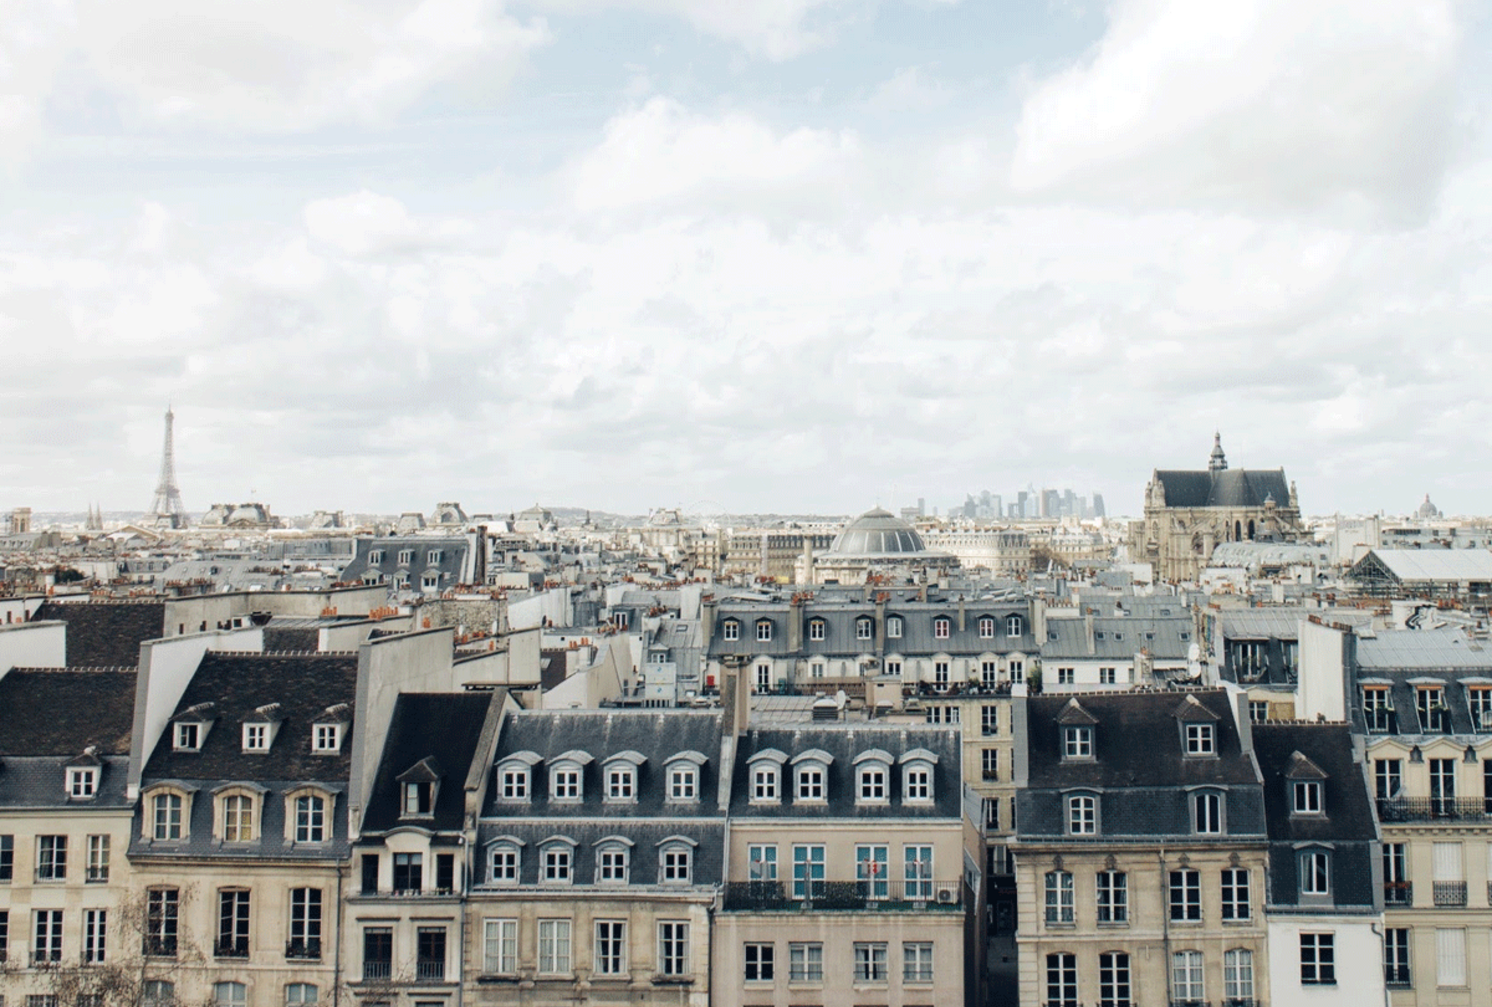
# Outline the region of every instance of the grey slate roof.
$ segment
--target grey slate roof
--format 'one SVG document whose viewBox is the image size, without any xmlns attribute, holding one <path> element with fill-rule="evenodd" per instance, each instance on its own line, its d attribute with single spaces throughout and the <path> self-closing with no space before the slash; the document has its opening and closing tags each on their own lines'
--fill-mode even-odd
<svg viewBox="0 0 1492 1007">
<path fill-rule="evenodd" d="M 598 841 L 619 835 L 630 841 L 630 885 L 652 885 L 658 881 L 661 842 L 680 835 L 692 841 L 694 850 L 692 885 L 714 885 L 723 881 L 724 823 L 722 819 L 683 819 L 641 822 L 615 821 L 548 820 L 527 818 L 519 819 L 484 819 L 478 828 L 478 885 L 490 882 L 488 850 L 494 841 L 504 837 L 521 841 L 519 882 L 522 886 L 539 884 L 540 846 L 551 837 L 562 836 L 575 841 L 572 868 L 575 887 L 594 883 L 599 848 Z"/>
<path fill-rule="evenodd" d="M 1156 470 L 1155 477 L 1164 486 L 1166 506 L 1178 508 L 1222 507 L 1233 508 L 1261 508 L 1269 497 L 1280 507 L 1287 507 L 1290 498 L 1289 485 L 1282 469 L 1270 470 L 1225 469 L 1220 471 L 1200 470 Z"/>
<path fill-rule="evenodd" d="M 399 825 L 400 797 L 398 776 L 426 758 L 433 758 L 442 773 L 432 817 L 415 823 L 436 831 L 460 830 L 464 811 L 464 786 L 490 705 L 502 701 L 502 692 L 472 692 L 451 694 L 401 694 L 396 702 L 363 823 L 363 833 L 389 830 Z"/>
<path fill-rule="evenodd" d="M 52 756 L 66 758 L 78 755 L 90 746 L 97 746 L 101 754 L 128 756 L 130 749 L 137 675 L 134 665 L 120 669 L 14 669 L 0 679 L 0 754 L 9 764 L 11 756 Z"/>
<path fill-rule="evenodd" d="M 1130 660 L 1143 648 L 1154 658 L 1165 660 L 1185 660 L 1194 639 L 1193 622 L 1189 616 L 1174 616 L 1169 618 L 1099 617 L 1092 620 L 1093 637 L 1090 650 L 1087 621 L 1083 619 L 1047 619 L 1047 639 L 1040 644 L 1043 660 Z"/>
<path fill-rule="evenodd" d="M 962 814 L 961 750 L 959 730 L 931 725 L 868 726 L 860 723 L 810 724 L 792 728 L 750 728 L 738 741 L 731 795 L 731 817 L 759 819 L 882 819 L 890 817 L 918 819 L 957 818 Z M 933 775 L 934 799 L 930 804 L 904 803 L 899 763 L 890 774 L 890 807 L 857 804 L 854 758 L 864 752 L 880 748 L 898 761 L 903 754 L 921 747 L 938 756 Z M 833 757 L 825 777 L 826 802 L 820 804 L 794 803 L 792 797 L 791 759 L 810 750 L 821 750 Z M 784 767 L 781 788 L 784 798 L 780 804 L 750 804 L 750 761 L 753 755 L 770 750 L 781 751 L 789 761 Z"/>
<path fill-rule="evenodd" d="M 164 630 L 165 602 L 100 602 L 66 603 L 46 601 L 34 613 L 31 621 L 58 620 L 66 622 L 66 664 L 70 667 L 134 667 L 138 664 L 140 643 L 162 637 Z"/>
<path fill-rule="evenodd" d="M 711 658 L 729 655 L 826 657 L 847 658 L 876 651 L 873 628 L 871 639 L 858 639 L 856 621 L 876 616 L 876 605 L 864 602 L 811 602 L 797 609 L 786 603 L 731 602 L 720 605 L 708 651 Z M 965 601 L 964 629 L 959 631 L 957 602 L 888 602 L 885 619 L 901 618 L 902 637 L 884 636 L 884 653 L 927 656 L 936 653 L 975 655 L 987 652 L 1034 652 L 1037 644 L 1031 632 L 1029 609 L 1025 603 Z M 796 651 L 789 647 L 789 618 L 802 618 L 802 646 Z M 725 640 L 721 627 L 732 617 L 741 623 L 740 640 Z M 757 641 L 755 624 L 764 618 L 773 624 L 771 641 Z M 979 619 L 986 616 L 996 619 L 994 638 L 979 637 Z M 1013 637 L 1006 634 L 1006 616 L 1020 615 L 1023 633 Z M 809 623 L 817 618 L 825 622 L 825 640 L 810 640 Z M 949 637 L 942 640 L 935 635 L 934 621 L 941 616 L 950 620 Z"/>
<path fill-rule="evenodd" d="M 66 759 L 53 756 L 22 756 L 6 755 L 0 762 L 0 809 L 8 810 L 31 809 L 127 809 L 132 805 L 126 796 L 129 763 L 128 756 L 106 755 L 102 757 L 96 797 L 84 800 L 71 800 L 66 793 Z"/>
</svg>

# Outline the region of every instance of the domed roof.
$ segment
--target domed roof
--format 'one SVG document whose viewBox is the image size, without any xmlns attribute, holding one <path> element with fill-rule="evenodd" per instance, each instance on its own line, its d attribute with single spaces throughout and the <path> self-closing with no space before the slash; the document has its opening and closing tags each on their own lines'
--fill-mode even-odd
<svg viewBox="0 0 1492 1007">
<path fill-rule="evenodd" d="M 919 554 L 927 551 L 923 539 L 908 523 L 877 507 L 850 522 L 835 539 L 829 551 L 834 554 L 863 556 Z"/>
<path fill-rule="evenodd" d="M 1420 518 L 1437 518 L 1441 516 L 1440 510 L 1432 503 L 1428 494 L 1426 494 L 1423 502 L 1417 510 L 1417 516 Z"/>
</svg>

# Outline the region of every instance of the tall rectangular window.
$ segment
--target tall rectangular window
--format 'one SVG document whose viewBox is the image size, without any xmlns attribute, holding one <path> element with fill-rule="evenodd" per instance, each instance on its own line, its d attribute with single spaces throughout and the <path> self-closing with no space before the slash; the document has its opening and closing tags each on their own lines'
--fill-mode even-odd
<svg viewBox="0 0 1492 1007">
<path fill-rule="evenodd" d="M 147 955 L 171 957 L 177 954 L 179 903 L 179 891 L 174 888 L 155 888 L 147 891 L 145 951 Z"/>
<path fill-rule="evenodd" d="M 67 837 L 62 835 L 42 835 L 37 837 L 37 860 L 36 877 L 38 881 L 65 881 L 67 860 Z"/>
<path fill-rule="evenodd" d="M 1251 915 L 1250 882 L 1248 869 L 1238 868 L 1223 869 L 1221 873 L 1222 919 L 1226 921 L 1241 921 L 1250 919 Z"/>
<path fill-rule="evenodd" d="M 295 841 L 299 843 L 319 843 L 325 841 L 325 802 L 322 797 L 315 795 L 305 795 L 295 798 Z"/>
<path fill-rule="evenodd" d="M 789 982 L 823 982 L 823 944 L 818 942 L 795 942 L 789 944 Z"/>
<path fill-rule="evenodd" d="M 1434 816 L 1448 816 L 1454 814 L 1456 793 L 1455 781 L 1457 760 L 1449 759 L 1429 759 L 1431 811 Z"/>
<path fill-rule="evenodd" d="M 1121 871 L 1100 871 L 1097 875 L 1097 923 L 1128 923 L 1128 907 L 1127 874 Z"/>
<path fill-rule="evenodd" d="M 1200 873 L 1192 868 L 1169 871 L 1169 909 L 1170 919 L 1174 921 L 1201 921 Z"/>
<path fill-rule="evenodd" d="M 1194 950 L 1184 950 L 1173 953 L 1172 974 L 1173 999 L 1180 1001 L 1201 1001 L 1204 997 L 1204 974 L 1202 952 Z"/>
<path fill-rule="evenodd" d="M 748 847 L 748 862 L 749 880 L 754 881 L 774 882 L 778 879 L 777 850 L 776 845 L 766 844 L 753 844 Z"/>
<path fill-rule="evenodd" d="M 14 864 L 14 835 L 0 835 L 0 882 L 8 882 L 13 880 Z"/>
<path fill-rule="evenodd" d="M 289 942 L 287 946 L 287 957 L 317 959 L 321 958 L 322 922 L 322 890 L 318 888 L 301 887 L 291 889 L 290 922 Z"/>
<path fill-rule="evenodd" d="M 1225 996 L 1228 1000 L 1251 1002 L 1254 998 L 1254 974 L 1253 951 L 1241 948 L 1227 951 L 1224 956 L 1224 984 Z"/>
<path fill-rule="evenodd" d="M 85 883 L 103 883 L 109 881 L 110 871 L 110 836 L 106 834 L 96 834 L 87 836 L 87 854 Z"/>
<path fill-rule="evenodd" d="M 1131 984 L 1129 955 L 1122 952 L 1104 952 L 1099 955 L 1099 1007 L 1131 1007 Z"/>
<path fill-rule="evenodd" d="M 1404 843 L 1382 843 L 1382 865 L 1385 888 L 1385 905 L 1406 906 L 1412 902 L 1407 872 L 1406 849 Z"/>
<path fill-rule="evenodd" d="M 690 974 L 689 961 L 689 923 L 682 921 L 661 921 L 658 925 L 658 953 L 657 957 L 660 971 L 663 975 L 676 977 Z"/>
<path fill-rule="evenodd" d="M 1045 874 L 1045 923 L 1062 925 L 1075 923 L 1073 874 L 1066 871 L 1052 871 Z"/>
<path fill-rule="evenodd" d="M 1333 933 L 1300 933 L 1300 964 L 1301 984 L 1306 985 L 1335 985 L 1335 954 Z"/>
<path fill-rule="evenodd" d="M 183 804 L 181 796 L 176 794 L 158 794 L 152 798 L 152 838 L 157 841 L 176 841 L 183 838 Z"/>
<path fill-rule="evenodd" d="M 443 981 L 445 976 L 447 953 L 447 930 L 443 927 L 416 927 L 416 948 L 415 977 L 417 981 Z"/>
<path fill-rule="evenodd" d="M 805 899 L 821 897 L 824 891 L 825 871 L 825 847 L 821 845 L 794 845 L 793 850 L 793 899 Z"/>
<path fill-rule="evenodd" d="M 84 937 L 83 960 L 88 963 L 103 963 L 107 957 L 107 911 L 103 909 L 91 909 L 84 912 Z"/>
<path fill-rule="evenodd" d="M 1390 986 L 1407 986 L 1412 985 L 1410 966 L 1410 930 L 1406 928 L 1387 928 L 1384 933 L 1384 971 L 1386 984 Z"/>
<path fill-rule="evenodd" d="M 247 957 L 249 953 L 250 909 L 250 892 L 242 889 L 226 889 L 219 892 L 218 936 L 215 952 L 218 957 Z"/>
<path fill-rule="evenodd" d="M 391 927 L 381 926 L 370 926 L 363 929 L 363 981 L 390 980 L 392 973 L 392 947 L 393 933 Z"/>
<path fill-rule="evenodd" d="M 540 920 L 538 928 L 538 973 L 548 975 L 563 975 L 571 972 L 572 925 L 570 920 Z"/>
<path fill-rule="evenodd" d="M 1393 730 L 1393 713 L 1388 686 L 1367 686 L 1362 689 L 1363 707 L 1367 730 L 1371 733 L 1387 733 Z"/>
<path fill-rule="evenodd" d="M 883 942 L 855 942 L 854 947 L 854 979 L 858 982 L 886 982 L 888 978 L 887 955 L 887 944 Z"/>
<path fill-rule="evenodd" d="M 1300 890 L 1303 895 L 1327 896 L 1331 894 L 1330 877 L 1330 855 L 1324 851 L 1306 851 L 1299 856 L 1300 880 Z"/>
<path fill-rule="evenodd" d="M 775 980 L 775 945 L 771 943 L 751 942 L 743 945 L 743 980 L 749 982 L 769 982 Z"/>
<path fill-rule="evenodd" d="M 903 982 L 912 983 L 929 983 L 933 981 L 933 942 L 903 942 Z"/>
<path fill-rule="evenodd" d="M 1439 687 L 1416 686 L 1416 709 L 1422 731 L 1428 733 L 1440 733 L 1446 730 L 1446 708 L 1443 701 L 1443 690 Z"/>
<path fill-rule="evenodd" d="M 393 888 L 395 892 L 419 891 L 423 888 L 422 875 L 422 853 L 395 853 L 393 867 Z"/>
<path fill-rule="evenodd" d="M 517 968 L 517 939 L 518 921 L 514 919 L 485 919 L 483 925 L 483 970 L 485 974 L 498 975 L 514 974 Z"/>
<path fill-rule="evenodd" d="M 1209 792 L 1198 792 L 1193 795 L 1194 827 L 1197 834 L 1217 834 L 1222 832 L 1222 799 L 1220 794 Z"/>
<path fill-rule="evenodd" d="M 860 896 L 872 900 L 883 900 L 889 895 L 888 847 L 884 845 L 861 845 L 856 847 L 856 878 Z"/>
<path fill-rule="evenodd" d="M 63 915 L 61 910 L 38 910 L 34 915 L 33 961 L 37 963 L 61 962 L 62 953 Z"/>
<path fill-rule="evenodd" d="M 904 895 L 905 899 L 913 901 L 926 900 L 933 897 L 933 845 L 904 845 L 903 870 L 905 890 Z"/>
<path fill-rule="evenodd" d="M 981 735 L 986 736 L 996 736 L 999 732 L 999 706 L 981 706 Z"/>
<path fill-rule="evenodd" d="M 1056 953 L 1046 955 L 1046 1007 L 1078 1007 L 1076 957 L 1073 953 Z"/>
<path fill-rule="evenodd" d="M 595 926 L 595 972 L 600 975 L 619 975 L 626 971 L 626 923 L 622 921 L 596 921 Z"/>
<path fill-rule="evenodd" d="M 1391 800 L 1399 797 L 1402 785 L 1402 759 L 1379 759 L 1374 761 L 1375 796 L 1379 800 Z"/>
</svg>

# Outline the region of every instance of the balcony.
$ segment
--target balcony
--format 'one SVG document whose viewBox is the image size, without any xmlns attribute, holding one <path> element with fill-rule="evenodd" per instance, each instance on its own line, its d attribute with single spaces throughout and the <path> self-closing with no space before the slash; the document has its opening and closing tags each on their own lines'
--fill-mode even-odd
<svg viewBox="0 0 1492 1007">
<path fill-rule="evenodd" d="M 1410 968 L 1406 965 L 1387 965 L 1384 970 L 1386 985 L 1397 988 L 1410 987 L 1412 983 Z"/>
<path fill-rule="evenodd" d="M 363 968 L 363 981 L 386 981 L 392 978 L 392 965 L 391 960 L 365 960 Z"/>
<path fill-rule="evenodd" d="M 287 942 L 285 953 L 286 959 L 317 960 L 321 959 L 321 940 L 317 938 L 309 938 L 307 939 L 293 939 Z"/>
<path fill-rule="evenodd" d="M 416 962 L 416 969 L 415 978 L 417 982 L 439 982 L 445 980 L 445 960 L 435 960 L 421 959 Z"/>
<path fill-rule="evenodd" d="M 906 912 L 963 910 L 962 881 L 836 881 L 814 880 L 809 883 L 808 898 L 792 898 L 792 882 L 767 881 L 729 882 L 725 885 L 724 910 L 728 912 L 814 912 L 837 911 Z"/>
<path fill-rule="evenodd" d="M 1435 881 L 1433 885 L 1433 904 L 1437 907 L 1464 907 L 1467 903 L 1467 886 L 1465 882 L 1447 882 Z"/>
<path fill-rule="evenodd" d="M 1402 823 L 1454 821 L 1472 821 L 1485 822 L 1492 821 L 1492 812 L 1488 811 L 1489 801 L 1480 797 L 1468 798 L 1407 798 L 1381 799 L 1377 801 L 1379 820 L 1384 823 Z"/>
<path fill-rule="evenodd" d="M 1386 882 L 1384 886 L 1384 902 L 1386 906 L 1395 907 L 1407 907 L 1412 906 L 1412 901 L 1413 886 L 1411 882 Z"/>
<path fill-rule="evenodd" d="M 221 958 L 249 958 L 249 940 L 245 937 L 241 938 L 219 938 L 214 945 L 214 957 Z"/>
<path fill-rule="evenodd" d="M 146 937 L 144 943 L 144 952 L 149 957 L 168 957 L 173 958 L 177 955 L 178 945 L 176 936 L 151 935 Z"/>
</svg>

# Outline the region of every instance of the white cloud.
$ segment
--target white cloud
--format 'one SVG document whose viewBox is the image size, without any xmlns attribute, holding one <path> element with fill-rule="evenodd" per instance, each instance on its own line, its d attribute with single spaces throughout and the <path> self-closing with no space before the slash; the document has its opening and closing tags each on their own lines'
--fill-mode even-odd
<svg viewBox="0 0 1492 1007">
<path fill-rule="evenodd" d="M 743 113 L 727 113 L 714 118 L 692 113 L 674 100 L 656 96 L 641 106 L 617 115 L 606 125 L 601 143 L 572 166 L 575 205 L 582 211 L 619 209 L 644 204 L 749 194 L 822 184 L 849 168 L 860 151 L 855 134 L 801 128 L 781 133 Z"/>
<path fill-rule="evenodd" d="M 1020 191 L 1148 205 L 1220 204 L 1272 209 L 1328 210 L 1352 219 L 1423 220 L 1451 158 L 1460 39 L 1456 0 L 1243 0 L 1222 4 L 1175 0 L 1114 0 L 1105 37 L 1075 65 L 1033 84 L 1020 118 L 1010 180 Z"/>
<path fill-rule="evenodd" d="M 898 69 L 891 77 L 877 85 L 867 102 L 873 107 L 888 112 L 925 111 L 945 105 L 955 97 L 956 91 L 952 86 L 931 76 L 924 68 L 912 66 Z"/>
<path fill-rule="evenodd" d="M 362 257 L 414 249 L 435 244 L 444 244 L 469 232 L 470 224 L 459 220 L 417 221 L 399 200 L 365 190 L 350 195 L 313 201 L 304 208 L 303 216 L 309 236 L 349 256 Z"/>
</svg>

